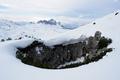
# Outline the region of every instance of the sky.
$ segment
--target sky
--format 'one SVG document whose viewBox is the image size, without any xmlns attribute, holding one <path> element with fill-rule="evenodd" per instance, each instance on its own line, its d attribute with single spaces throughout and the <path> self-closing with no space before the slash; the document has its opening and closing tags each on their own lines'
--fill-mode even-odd
<svg viewBox="0 0 120 80">
<path fill-rule="evenodd" d="M 60 17 L 77 18 L 97 18 L 108 14 L 114 12 L 112 11 L 120 10 L 120 0 L 0 0 L 0 16 L 5 17 L 9 16 L 18 17 L 24 16 L 25 17 L 29 17 L 31 16 L 36 17 L 38 16 L 43 18 L 48 17 Z"/>
</svg>

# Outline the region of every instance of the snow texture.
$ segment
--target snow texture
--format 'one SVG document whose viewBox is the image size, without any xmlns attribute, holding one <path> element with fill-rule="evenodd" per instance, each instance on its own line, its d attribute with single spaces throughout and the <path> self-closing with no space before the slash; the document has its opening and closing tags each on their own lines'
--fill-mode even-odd
<svg viewBox="0 0 120 80">
<path fill-rule="evenodd" d="M 47 42 L 52 44 L 50 45 L 61 43 L 68 41 L 72 39 L 76 39 L 80 38 L 80 35 L 90 36 L 95 34 L 94 33 L 97 31 L 101 31 L 103 34 L 105 36 L 113 39 L 113 43 L 109 46 L 115 48 L 115 50 L 110 54 L 103 59 L 96 63 L 92 63 L 88 65 L 83 66 L 71 69 L 57 70 L 50 70 L 38 68 L 28 65 L 24 64 L 19 60 L 16 58 L 15 53 L 17 49 L 15 48 L 18 47 L 25 47 L 33 42 L 33 40 L 29 39 L 15 40 L 3 42 L 0 42 L 0 80 L 75 80 L 99 80 L 119 80 L 120 78 L 120 69 L 119 71 L 120 65 L 119 61 L 120 59 L 120 53 L 119 55 L 120 49 L 120 35 L 119 37 L 120 29 L 120 14 L 116 15 L 114 14 L 116 13 L 113 13 L 109 15 L 95 21 L 94 22 L 87 25 L 83 26 L 71 31 L 66 31 L 62 30 L 55 32 L 56 28 L 52 28 L 52 30 L 47 26 L 41 25 L 37 25 L 31 28 L 30 27 L 29 25 L 24 26 L 24 28 L 22 27 L 15 28 L 11 29 L 11 34 L 16 34 L 11 36 L 14 37 L 22 32 L 19 31 L 24 30 L 26 34 L 33 35 L 36 37 L 40 37 L 41 38 Z M 9 32 L 7 35 L 7 33 L 2 36 L 2 35 L 4 32 L 4 30 L 1 31 L 1 29 L 0 29 L 0 33 L 2 37 L 10 36 Z M 45 27 L 43 27 L 39 28 L 37 27 L 43 26 Z M 92 24 L 95 22 L 97 24 Z M 16 33 L 13 31 L 17 31 Z M 40 36 L 38 35 L 41 34 Z"/>
</svg>

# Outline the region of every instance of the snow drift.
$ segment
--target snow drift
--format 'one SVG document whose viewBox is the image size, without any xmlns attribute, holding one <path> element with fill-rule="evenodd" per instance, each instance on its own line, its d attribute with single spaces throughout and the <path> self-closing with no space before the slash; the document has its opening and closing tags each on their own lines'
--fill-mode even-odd
<svg viewBox="0 0 120 80">
<path fill-rule="evenodd" d="M 119 61 L 120 59 L 120 54 L 119 56 L 120 49 L 120 45 L 119 43 L 120 39 L 119 35 L 120 31 L 119 27 L 120 25 L 120 14 L 119 14 L 115 15 L 116 12 L 109 15 L 95 21 L 92 23 L 85 26 L 83 26 L 74 30 L 61 34 L 53 35 L 55 36 L 48 39 L 46 39 L 46 43 L 52 45 L 63 43 L 65 41 L 67 41 L 71 39 L 75 39 L 79 38 L 78 34 L 89 36 L 94 35 L 95 32 L 97 31 L 101 31 L 103 34 L 105 36 L 113 39 L 113 43 L 109 46 L 115 48 L 115 50 L 107 57 L 106 57 L 102 60 L 96 63 L 94 63 L 84 66 L 68 70 L 49 70 L 41 69 L 26 65 L 20 62 L 21 61 L 15 58 L 16 47 L 20 47 L 18 46 L 24 47 L 32 43 L 34 41 L 30 40 L 13 41 L 5 42 L 0 43 L 0 79 L 3 80 L 27 80 L 25 79 L 34 80 L 40 80 L 38 79 L 44 80 L 48 79 L 53 80 L 62 80 L 66 79 L 71 80 L 75 79 L 78 80 L 82 79 L 87 80 L 108 80 L 106 79 L 112 80 L 116 80 L 120 79 L 120 75 L 119 77 L 120 71 L 119 69 L 120 65 Z M 93 25 L 94 22 L 97 24 Z M 119 13 L 120 13 L 120 11 L 118 11 Z M 23 44 L 27 43 L 26 44 L 26 45 Z"/>
</svg>

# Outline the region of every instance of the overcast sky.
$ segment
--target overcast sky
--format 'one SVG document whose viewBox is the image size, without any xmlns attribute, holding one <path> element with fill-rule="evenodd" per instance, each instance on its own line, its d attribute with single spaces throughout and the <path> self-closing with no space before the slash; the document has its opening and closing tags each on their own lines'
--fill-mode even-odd
<svg viewBox="0 0 120 80">
<path fill-rule="evenodd" d="M 90 18 L 95 18 L 103 16 L 108 14 L 114 11 L 119 10 L 120 10 L 120 1 L 118 0 L 0 0 L 0 14 L 6 16 L 4 15 L 9 16 L 7 15 L 16 16 L 60 16 L 73 17 Z"/>
</svg>

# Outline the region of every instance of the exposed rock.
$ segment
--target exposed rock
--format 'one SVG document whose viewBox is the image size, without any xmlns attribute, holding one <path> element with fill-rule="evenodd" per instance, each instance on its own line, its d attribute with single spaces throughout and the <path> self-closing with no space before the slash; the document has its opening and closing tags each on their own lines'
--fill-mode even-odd
<svg viewBox="0 0 120 80">
<path fill-rule="evenodd" d="M 101 37 L 101 32 L 100 31 L 96 31 L 95 35 L 94 36 L 96 41 L 99 41 Z"/>
<path fill-rule="evenodd" d="M 97 23 L 95 22 L 92 24 L 95 25 Z"/>
<path fill-rule="evenodd" d="M 115 15 L 118 15 L 119 13 L 120 12 L 116 12 Z"/>
<path fill-rule="evenodd" d="M 56 25 L 58 24 L 57 21 L 53 20 L 55 19 L 51 19 L 49 20 L 41 20 L 36 23 L 40 24 L 39 23 L 45 24 Z"/>
<path fill-rule="evenodd" d="M 1 42 L 4 42 L 6 40 L 2 39 L 1 38 Z"/>
<path fill-rule="evenodd" d="M 85 64 L 87 64 L 94 61 L 98 61 L 100 59 L 105 55 L 106 55 L 107 52 L 111 52 L 112 50 L 112 48 L 107 48 L 107 47 L 111 42 L 112 44 L 112 40 L 110 39 L 104 38 L 106 37 L 101 37 L 101 32 L 99 31 L 97 31 L 94 36 L 95 37 L 91 36 L 90 37 L 85 39 L 84 41 L 80 41 L 76 43 L 71 44 L 71 43 L 66 45 L 62 44 L 58 45 L 54 45 L 54 47 L 52 48 L 47 46 L 42 42 L 36 41 L 35 40 L 32 44 L 25 48 L 18 48 L 18 51 L 16 53 L 16 57 L 20 59 L 24 63 L 38 67 L 50 69 L 56 69 L 58 68 L 58 66 L 63 65 L 66 63 L 73 61 L 75 61 L 80 58 L 84 58 L 83 62 L 80 61 L 79 63 L 68 65 L 63 67 L 59 67 L 59 68 L 67 68 L 79 66 Z"/>
</svg>

